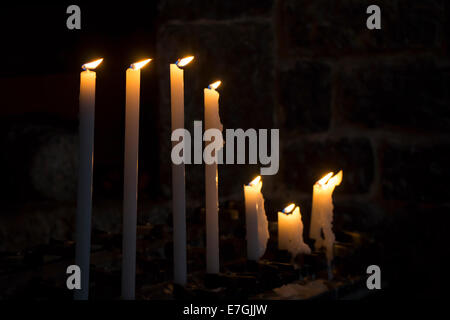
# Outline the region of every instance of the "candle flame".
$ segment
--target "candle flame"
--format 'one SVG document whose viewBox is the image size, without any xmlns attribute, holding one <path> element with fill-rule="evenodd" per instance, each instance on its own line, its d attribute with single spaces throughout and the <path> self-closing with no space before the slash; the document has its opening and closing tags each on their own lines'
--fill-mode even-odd
<svg viewBox="0 0 450 320">
<path fill-rule="evenodd" d="M 295 207 L 295 205 L 296 204 L 292 203 L 285 208 L 283 210 L 284 213 L 289 213 L 293 211 Z"/>
<path fill-rule="evenodd" d="M 180 59 L 176 62 L 176 65 L 179 67 L 183 67 L 187 65 L 189 63 L 194 59 L 194 56 L 190 56 L 188 57 L 187 57 Z"/>
<path fill-rule="evenodd" d="M 319 180 L 318 182 L 317 180 L 317 184 L 323 187 L 326 186 L 334 186 L 338 185 L 342 182 L 343 172 L 341 169 L 337 174 L 333 176 L 333 172 L 330 172 Z"/>
<path fill-rule="evenodd" d="M 138 70 L 140 69 L 150 62 L 153 59 L 148 59 L 144 60 L 131 64 L 130 68 L 132 68 L 134 70 Z"/>
<path fill-rule="evenodd" d="M 220 79 L 219 81 L 217 81 L 213 83 L 208 86 L 209 89 L 214 89 L 214 90 L 218 88 L 221 84 L 221 83 Z"/>
<path fill-rule="evenodd" d="M 86 70 L 95 69 L 101 62 L 102 64 L 103 58 L 96 60 L 82 65 L 82 69 Z"/>
<path fill-rule="evenodd" d="M 261 180 L 261 176 L 258 176 L 250 182 L 249 185 L 253 186 L 257 185 L 260 181 Z"/>
<path fill-rule="evenodd" d="M 321 186 L 325 185 L 328 181 L 333 175 L 333 172 L 330 172 L 324 176 L 319 180 L 318 179 L 317 184 L 321 185 Z"/>
<path fill-rule="evenodd" d="M 330 185 L 335 185 L 333 186 L 339 185 L 342 181 L 343 176 L 343 172 L 341 169 L 338 173 L 331 178 L 330 179 L 327 184 Z"/>
</svg>

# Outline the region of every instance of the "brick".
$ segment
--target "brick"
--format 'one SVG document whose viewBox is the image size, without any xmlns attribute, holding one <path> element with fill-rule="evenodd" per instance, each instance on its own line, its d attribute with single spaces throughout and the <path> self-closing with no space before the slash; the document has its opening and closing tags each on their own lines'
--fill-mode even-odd
<svg viewBox="0 0 450 320">
<path fill-rule="evenodd" d="M 340 186 L 336 188 L 335 194 L 359 194 L 368 192 L 373 181 L 374 173 L 374 157 L 370 141 L 365 138 L 343 138 L 337 139 L 316 140 L 305 139 L 285 145 L 280 157 L 281 161 L 280 170 L 282 170 L 285 183 L 287 187 L 296 189 L 300 192 L 305 192 L 312 193 L 313 184 L 328 172 L 332 171 L 336 173 L 340 170 L 343 170 L 343 180 Z"/>
<path fill-rule="evenodd" d="M 331 71 L 329 65 L 318 62 L 301 61 L 297 63 L 294 67 L 280 73 L 280 102 L 284 113 L 285 123 L 284 127 L 290 130 L 296 130 L 302 133 L 306 133 L 326 131 L 329 127 L 331 115 L 331 111 L 330 107 L 331 103 Z"/>
<path fill-rule="evenodd" d="M 333 224 L 335 232 L 336 231 L 367 232 L 372 235 L 385 221 L 385 213 L 378 207 L 372 203 L 350 200 L 351 201 L 346 201 L 339 199 L 334 199 L 334 215 Z"/>
<path fill-rule="evenodd" d="M 404 128 L 416 130 L 449 131 L 450 125 L 450 110 L 448 106 L 450 102 L 450 95 L 447 88 L 450 84 L 450 67 L 446 65 L 442 66 L 430 58 L 417 58 L 404 61 L 397 59 L 381 62 L 373 62 L 365 65 L 345 67 L 339 78 L 339 87 L 336 97 L 336 106 L 343 121 L 372 128 Z"/>
<path fill-rule="evenodd" d="M 192 20 L 205 19 L 219 20 L 251 17 L 270 16 L 274 1 L 275 0 L 259 0 L 237 1 L 205 0 L 185 0 L 181 1 L 177 0 L 162 0 L 159 5 L 159 13 L 162 19 L 170 19 L 188 21 Z"/>
<path fill-rule="evenodd" d="M 352 53 L 419 48 L 436 48 L 442 46 L 442 29 L 445 23 L 443 11 L 444 1 L 440 0 L 423 2 L 415 2 L 403 0 L 381 0 L 376 3 L 381 8 L 382 30 L 368 30 L 366 26 L 367 15 L 366 10 L 368 6 L 374 3 L 368 0 L 361 1 L 349 0 L 331 2 L 326 0 L 286 0 L 281 3 L 280 16 L 281 25 L 280 29 L 281 45 L 287 55 L 296 55 L 300 54 L 313 55 L 334 55 L 342 53 Z"/>
<path fill-rule="evenodd" d="M 450 196 L 450 190 L 447 185 L 450 175 L 449 164 L 450 162 L 449 143 L 439 143 L 428 145 L 418 145 L 416 144 L 406 145 L 399 143 L 385 143 L 382 149 L 382 174 L 381 179 L 383 195 L 385 199 L 394 200 L 403 200 L 415 202 L 428 202 L 447 203 Z"/>
</svg>

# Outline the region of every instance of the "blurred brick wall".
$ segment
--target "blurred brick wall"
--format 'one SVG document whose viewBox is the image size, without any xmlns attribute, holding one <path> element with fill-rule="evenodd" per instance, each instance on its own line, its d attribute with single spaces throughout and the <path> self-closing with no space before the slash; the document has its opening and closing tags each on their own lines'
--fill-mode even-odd
<svg viewBox="0 0 450 320">
<path fill-rule="evenodd" d="M 420 278 L 422 282 L 438 285 L 450 253 L 443 238 L 450 224 L 450 188 L 446 185 L 450 178 L 450 61 L 448 49 L 450 34 L 450 3 L 443 0 L 335 0 L 249 0 L 245 1 L 205 0 L 159 0 L 157 12 L 150 7 L 133 16 L 136 26 L 121 19 L 122 6 L 115 7 L 114 16 L 106 16 L 88 38 L 80 39 L 80 44 L 111 54 L 99 74 L 96 137 L 102 143 L 96 143 L 96 193 L 105 184 L 103 196 L 116 202 L 95 210 L 120 222 L 124 85 L 123 67 L 143 52 L 155 58 L 150 69 L 143 73 L 141 143 L 140 179 L 153 187 L 140 194 L 139 199 L 158 198 L 160 188 L 165 198 L 164 209 L 151 203 L 140 211 L 146 221 L 169 213 L 171 188 L 169 64 L 186 55 L 195 55 L 196 59 L 185 71 L 185 124 L 192 133 L 193 120 L 203 120 L 203 88 L 217 79 L 222 80 L 220 110 L 224 128 L 280 128 L 280 171 L 276 176 L 264 176 L 263 190 L 269 220 L 275 220 L 277 211 L 293 200 L 301 206 L 305 225 L 309 227 L 312 186 L 325 172 L 344 170 L 344 180 L 334 193 L 336 230 L 365 231 L 380 238 L 386 264 L 399 267 L 390 271 L 392 278 Z M 32 82 L 36 88 L 24 96 L 5 95 L 3 115 L 43 111 L 76 121 L 78 76 L 45 76 L 37 85 L 34 77 L 0 79 L 1 86 L 7 92 Z M 1 190 L 4 198 L 19 204 L 30 202 L 30 190 L 23 188 L 28 166 L 28 153 L 36 143 L 28 136 L 45 137 L 56 132 L 52 125 L 32 131 L 10 130 L 9 117 L 2 121 L 3 139 L 8 138 L 6 150 L 0 157 L 5 177 Z M 259 165 L 224 165 L 219 168 L 220 201 L 243 200 L 242 186 L 259 173 Z M 199 165 L 186 166 L 186 183 L 190 210 L 204 205 L 204 167 Z M 366 9 L 371 3 L 381 6 L 382 30 L 366 30 Z M 73 46 L 61 45 L 60 61 L 78 65 L 85 50 L 72 50 Z M 49 212 L 42 221 L 60 221 L 69 215 L 63 210 L 39 210 L 32 208 L 29 213 Z M 16 230 L 3 222 L 0 237 L 15 238 L 22 226 L 15 222 Z M 67 84 L 68 91 L 57 91 L 58 99 L 53 99 L 51 88 L 55 82 Z M 155 160 L 159 156 L 159 179 L 153 179 Z M 35 231 L 34 219 L 26 219 L 29 230 Z M 430 288 L 420 284 L 410 293 Z M 54 228 L 42 227 L 47 238 Z M 113 30 L 105 21 L 119 21 Z M 31 115 L 31 128 L 40 121 Z M 61 181 L 72 182 L 63 175 L 55 175 Z M 65 106 L 58 106 L 56 100 L 66 100 Z M 24 236 L 20 245 L 35 236 Z M 10 197 L 20 189 L 21 197 Z M 48 179 L 55 187 L 61 184 Z M 156 55 L 152 49 L 156 40 Z"/>
<path fill-rule="evenodd" d="M 364 217 L 346 217 L 342 223 L 358 219 L 372 226 L 380 219 L 379 213 L 407 202 L 447 202 L 449 188 L 445 187 L 450 157 L 449 146 L 450 96 L 449 92 L 450 66 L 446 48 L 448 36 L 448 5 L 443 1 L 329 1 L 325 0 L 305 1 L 284 0 L 272 1 L 180 1 L 162 0 L 159 6 L 161 22 L 157 35 L 160 88 L 160 122 L 163 137 L 161 159 L 162 181 L 169 183 L 170 169 L 170 96 L 167 64 L 186 54 L 193 54 L 197 59 L 185 70 L 186 90 L 186 126 L 192 130 L 192 120 L 203 120 L 202 89 L 217 78 L 222 80 L 220 103 L 221 118 L 225 128 L 280 128 L 281 140 L 279 175 L 264 178 L 264 192 L 272 215 L 289 201 L 298 201 L 308 213 L 313 183 L 327 171 L 344 169 L 344 183 L 335 191 L 336 209 L 355 214 L 362 213 Z M 257 166 L 224 165 L 219 168 L 221 199 L 242 197 L 242 186 L 258 173 Z M 202 166 L 187 166 L 187 187 L 190 192 L 190 199 L 202 201 L 203 175 Z M 371 31 L 366 28 L 366 8 L 376 2 L 382 9 L 382 30 Z M 165 189 L 170 193 L 170 184 Z"/>
<path fill-rule="evenodd" d="M 450 60 L 448 54 L 448 41 L 450 34 L 450 4 L 444 1 L 288 0 L 236 1 L 181 1 L 161 0 L 159 7 L 161 22 L 157 38 L 158 54 L 172 61 L 185 54 L 194 54 L 197 59 L 186 71 L 186 126 L 192 128 L 193 119 L 202 119 L 202 88 L 218 78 L 222 80 L 220 104 L 221 118 L 225 128 L 280 128 L 280 170 L 277 175 L 264 177 L 264 191 L 269 219 L 275 220 L 275 213 L 288 202 L 295 201 L 301 205 L 304 220 L 309 226 L 312 186 L 326 171 L 344 169 L 344 181 L 335 191 L 335 229 L 366 231 L 381 235 L 382 242 L 389 245 L 384 263 L 399 266 L 390 270 L 391 277 L 424 275 L 432 264 L 448 255 L 440 239 L 449 221 L 450 188 L 446 185 L 450 175 Z M 242 186 L 258 173 L 258 166 L 223 165 L 219 169 L 220 199 L 243 199 Z M 160 61 L 159 70 L 161 104 L 160 118 L 164 136 L 161 155 L 162 181 L 170 182 L 169 133 L 170 108 L 167 61 Z M 202 166 L 187 166 L 188 199 L 202 201 L 203 183 Z M 382 30 L 367 30 L 366 25 L 366 9 L 371 3 L 381 6 Z"/>
</svg>

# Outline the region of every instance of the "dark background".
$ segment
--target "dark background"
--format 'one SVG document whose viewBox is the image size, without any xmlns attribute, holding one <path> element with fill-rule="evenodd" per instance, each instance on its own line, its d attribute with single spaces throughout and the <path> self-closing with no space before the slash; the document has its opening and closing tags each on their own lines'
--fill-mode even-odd
<svg viewBox="0 0 450 320">
<path fill-rule="evenodd" d="M 449 225 L 450 133 L 450 60 L 448 54 L 450 31 L 450 5 L 444 0 L 412 1 L 402 0 L 380 1 L 329 0 L 191 1 L 160 0 L 156 1 L 97 4 L 81 3 L 81 30 L 68 30 L 66 9 L 71 3 L 56 5 L 0 5 L 1 58 L 3 62 L 0 71 L 0 171 L 0 252 L 12 252 L 55 239 L 73 239 L 78 156 L 77 125 L 80 66 L 101 56 L 104 60 L 97 73 L 93 216 L 94 228 L 120 233 L 122 192 L 125 70 L 131 63 L 149 57 L 155 59 L 142 71 L 139 170 L 139 223 L 161 223 L 170 218 L 170 106 L 168 64 L 185 55 L 195 55 L 195 60 L 185 70 L 186 127 L 203 118 L 202 89 L 217 79 L 222 80 L 220 110 L 224 128 L 280 128 L 280 172 L 275 176 L 264 177 L 264 192 L 269 220 L 276 220 L 276 211 L 293 201 L 299 203 L 308 226 L 313 183 L 326 172 L 344 169 L 344 181 L 335 191 L 335 229 L 362 232 L 372 235 L 380 254 L 373 258 L 390 281 L 389 297 L 442 297 L 446 289 L 445 266 L 450 254 L 445 239 Z M 243 201 L 242 186 L 258 174 L 259 166 L 228 165 L 220 167 L 219 190 L 221 203 L 228 200 Z M 193 209 L 203 205 L 203 166 L 188 166 L 187 172 L 188 208 Z M 382 30 L 367 30 L 365 9 L 371 4 L 380 5 L 382 13 Z"/>
</svg>

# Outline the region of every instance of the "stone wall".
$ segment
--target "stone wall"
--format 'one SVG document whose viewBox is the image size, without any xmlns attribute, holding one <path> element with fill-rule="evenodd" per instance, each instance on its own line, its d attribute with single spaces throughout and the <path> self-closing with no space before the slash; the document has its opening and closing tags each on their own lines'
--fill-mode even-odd
<svg viewBox="0 0 450 320">
<path fill-rule="evenodd" d="M 281 136 L 280 169 L 278 175 L 264 178 L 264 187 L 269 206 L 275 210 L 291 200 L 310 199 L 313 183 L 326 171 L 344 169 L 344 182 L 335 192 L 337 201 L 347 201 L 382 207 L 396 201 L 447 201 L 445 183 L 447 157 L 445 153 L 449 144 L 450 98 L 449 89 L 450 61 L 447 56 L 448 6 L 444 1 L 377 1 L 382 11 L 382 30 L 368 30 L 365 25 L 367 16 L 365 12 L 371 1 L 299 1 L 289 0 L 267 1 L 163 1 L 159 5 L 161 21 L 157 35 L 157 46 L 159 58 L 160 100 L 161 150 L 162 184 L 170 182 L 170 160 L 169 156 L 170 102 L 167 64 L 186 54 L 195 55 L 196 59 L 186 70 L 186 126 L 192 130 L 192 120 L 203 120 L 202 89 L 218 78 L 222 80 L 220 104 L 221 118 L 225 128 L 279 128 Z M 259 172 L 256 166 L 225 165 L 220 168 L 220 191 L 223 198 L 242 198 L 242 185 Z M 187 186 L 191 191 L 191 198 L 198 199 L 202 194 L 203 180 L 202 167 L 192 165 L 187 167 Z"/>
<path fill-rule="evenodd" d="M 450 34 L 450 4 L 443 0 L 414 1 L 402 0 L 258 0 L 239 1 L 211 0 L 159 0 L 156 12 L 146 8 L 136 21 L 136 27 L 103 27 L 74 43 L 101 47 L 113 61 L 99 73 L 96 125 L 96 166 L 94 188 L 94 203 L 103 196 L 109 205 L 100 204 L 99 212 L 115 212 L 113 224 L 100 213 L 98 225 L 110 231 L 119 230 L 122 192 L 124 89 L 123 67 L 135 59 L 128 55 L 144 52 L 155 59 L 143 75 L 140 164 L 140 181 L 152 186 L 140 190 L 139 199 L 164 203 L 163 209 L 153 204 L 140 209 L 140 223 L 151 221 L 147 215 L 157 215 L 159 222 L 169 219 L 171 192 L 169 64 L 186 55 L 195 55 L 195 60 L 185 69 L 185 124 L 192 133 L 193 120 L 203 120 L 203 88 L 220 78 L 220 116 L 225 128 L 280 128 L 280 169 L 277 175 L 263 177 L 268 220 L 275 220 L 277 211 L 293 200 L 300 204 L 305 224 L 309 226 L 312 186 L 326 172 L 344 170 L 344 180 L 334 193 L 336 230 L 365 231 L 377 237 L 385 260 L 373 262 L 398 267 L 389 269 L 391 276 L 406 279 L 417 274 L 430 278 L 429 265 L 437 266 L 448 254 L 440 236 L 446 234 L 450 219 L 449 181 L 450 177 L 450 61 L 448 49 Z M 73 217 L 76 182 L 76 128 L 37 127 L 31 134 L 5 117 L 2 121 L 2 144 L 6 151 L 0 157 L 4 172 L 2 199 L 13 202 L 20 210 L 3 225 L 0 233 L 3 243 L 14 242 L 14 249 L 49 239 L 55 227 L 43 227 L 44 233 L 33 233 L 19 241 L 7 230 L 23 230 L 10 227 L 22 219 L 23 210 L 49 221 Z M 23 115 L 32 112 L 62 114 L 73 123 L 77 118 L 78 72 L 43 78 L 30 94 L 10 97 L 2 116 L 14 114 L 18 105 Z M 259 165 L 224 165 L 219 168 L 219 194 L 222 207 L 229 200 L 243 201 L 243 186 L 259 173 Z M 188 165 L 186 173 L 189 213 L 204 205 L 204 166 Z M 367 30 L 366 25 L 366 9 L 371 3 L 381 6 L 382 30 Z M 11 77 L 0 80 L 6 89 L 36 83 L 35 78 Z M 21 209 L 24 202 L 42 201 L 41 196 L 50 200 L 53 210 Z M 59 90 L 57 99 L 42 99 L 56 81 L 69 90 Z M 58 235 L 63 238 L 72 233 L 71 219 Z M 31 124 L 23 126 L 34 128 L 39 121 L 32 116 Z M 81 50 L 76 55 L 64 60 L 79 61 Z M 40 192 L 30 198 L 32 188 Z M 58 101 L 67 101 L 66 106 L 59 106 Z M 67 57 L 67 52 L 61 51 L 59 57 Z M 34 225 L 30 222 L 28 229 L 34 231 Z M 130 49 L 130 43 L 141 49 Z M 117 18 L 123 13 L 116 8 Z M 159 178 L 153 177 L 159 168 Z"/>
<path fill-rule="evenodd" d="M 170 108 L 167 63 L 185 54 L 196 55 L 196 61 L 186 69 L 186 125 L 191 127 L 194 119 L 202 119 L 202 89 L 218 78 L 222 80 L 220 104 L 221 118 L 225 128 L 280 128 L 280 172 L 275 176 L 265 176 L 263 188 L 269 219 L 276 220 L 275 212 L 294 200 L 301 205 L 305 224 L 309 223 L 312 186 L 325 172 L 344 169 L 344 181 L 335 191 L 335 228 L 370 232 L 378 237 L 384 260 L 375 262 L 388 266 L 386 274 L 403 279 L 424 273 L 428 263 L 445 251 L 437 239 L 441 223 L 448 224 L 449 190 L 448 186 L 450 155 L 450 60 L 448 54 L 450 15 L 450 5 L 444 1 L 376 1 L 382 12 L 382 30 L 367 30 L 366 25 L 366 9 L 373 1 L 282 0 L 266 1 L 162 1 L 159 6 L 161 22 L 157 35 L 158 54 L 166 58 L 159 64 L 160 94 L 160 123 L 162 127 L 161 182 L 170 182 L 169 123 Z M 219 168 L 220 200 L 243 199 L 242 186 L 258 173 L 258 166 L 225 165 Z M 202 202 L 203 175 L 202 166 L 187 166 L 188 199 Z M 423 288 L 435 290 L 439 285 L 422 284 Z M 424 259 L 418 257 L 425 252 Z"/>
</svg>

